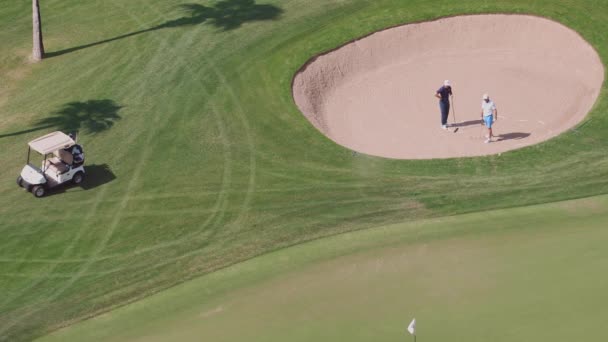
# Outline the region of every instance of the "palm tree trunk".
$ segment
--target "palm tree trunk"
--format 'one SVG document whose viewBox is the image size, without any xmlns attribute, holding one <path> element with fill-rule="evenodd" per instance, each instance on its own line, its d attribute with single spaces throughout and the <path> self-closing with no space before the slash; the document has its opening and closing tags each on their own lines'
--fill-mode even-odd
<svg viewBox="0 0 608 342">
<path fill-rule="evenodd" d="M 40 61 L 44 56 L 44 49 L 42 33 L 42 26 L 41 22 L 40 13 L 39 0 L 32 0 L 32 8 L 33 30 L 33 48 L 32 59 L 35 61 Z"/>
</svg>

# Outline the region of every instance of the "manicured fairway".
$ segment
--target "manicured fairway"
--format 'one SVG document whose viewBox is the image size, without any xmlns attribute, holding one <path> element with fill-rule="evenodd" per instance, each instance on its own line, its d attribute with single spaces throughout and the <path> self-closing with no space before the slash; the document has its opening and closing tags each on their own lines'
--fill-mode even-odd
<svg viewBox="0 0 608 342">
<path fill-rule="evenodd" d="M 608 275 L 608 251 L 605 247 L 608 236 L 608 196 L 598 198 L 459 216 L 390 226 L 328 238 L 266 255 L 187 283 L 144 300 L 58 332 L 40 341 L 373 341 L 408 341 L 404 328 L 414 315 L 418 321 L 419 340 L 427 341 L 572 341 L 583 335 L 586 341 L 605 341 L 608 337 L 604 325 L 608 312 Z"/>
<path fill-rule="evenodd" d="M 309 124 L 293 104 L 290 85 L 294 74 L 310 57 L 383 27 L 457 14 L 497 12 L 527 13 L 549 17 L 575 29 L 596 48 L 603 61 L 608 61 L 608 2 L 595 0 L 495 0 L 373 0 L 332 1 L 320 0 L 206 0 L 194 3 L 175 0 L 89 1 L 41 0 L 46 48 L 50 58 L 34 66 L 26 61 L 31 49 L 31 4 L 27 1 L 6 1 L 0 4 L 0 292 L 0 341 L 27 341 L 228 266 L 293 245 L 346 232 L 493 209 L 520 206 L 608 193 L 608 101 L 605 86 L 590 115 L 578 128 L 540 145 L 492 157 L 464 159 L 416 161 L 390 160 L 355 154 L 331 142 Z M 79 130 L 87 159 L 88 178 L 82 187 L 62 189 L 40 200 L 17 188 L 15 180 L 25 162 L 27 141 L 54 130 Z"/>
</svg>

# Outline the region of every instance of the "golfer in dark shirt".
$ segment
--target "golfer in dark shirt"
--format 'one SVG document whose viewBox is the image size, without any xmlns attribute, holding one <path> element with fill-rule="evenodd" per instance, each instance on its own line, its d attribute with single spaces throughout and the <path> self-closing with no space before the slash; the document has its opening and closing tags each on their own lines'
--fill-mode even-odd
<svg viewBox="0 0 608 342">
<path fill-rule="evenodd" d="M 439 99 L 439 103 L 441 114 L 441 125 L 442 129 L 447 130 L 447 122 L 450 109 L 450 96 L 452 96 L 452 90 L 451 85 L 449 80 L 445 80 L 443 86 L 437 90 L 435 96 Z"/>
</svg>

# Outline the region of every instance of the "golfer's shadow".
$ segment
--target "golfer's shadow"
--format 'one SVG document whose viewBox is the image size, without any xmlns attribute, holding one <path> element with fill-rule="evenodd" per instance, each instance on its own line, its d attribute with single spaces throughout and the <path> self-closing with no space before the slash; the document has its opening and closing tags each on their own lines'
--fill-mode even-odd
<svg viewBox="0 0 608 342">
<path fill-rule="evenodd" d="M 452 127 L 456 127 L 458 128 L 482 124 L 484 122 L 481 120 L 469 120 L 471 121 L 460 122 L 449 125 Z"/>
<path fill-rule="evenodd" d="M 532 133 L 514 132 L 513 133 L 509 133 L 497 135 L 497 141 L 515 140 L 519 140 L 524 139 L 530 136 L 531 134 Z"/>
</svg>

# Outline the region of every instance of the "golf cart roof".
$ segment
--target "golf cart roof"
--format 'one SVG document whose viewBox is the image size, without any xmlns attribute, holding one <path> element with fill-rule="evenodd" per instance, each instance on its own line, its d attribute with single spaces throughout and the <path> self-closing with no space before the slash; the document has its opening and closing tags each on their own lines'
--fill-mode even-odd
<svg viewBox="0 0 608 342">
<path fill-rule="evenodd" d="M 42 154 L 47 154 L 61 149 L 68 148 L 76 143 L 70 137 L 62 132 L 56 131 L 57 132 L 50 133 L 46 135 L 29 142 L 29 146 L 34 150 Z"/>
</svg>

